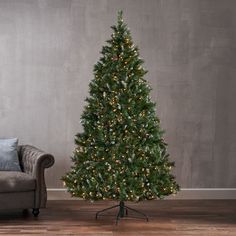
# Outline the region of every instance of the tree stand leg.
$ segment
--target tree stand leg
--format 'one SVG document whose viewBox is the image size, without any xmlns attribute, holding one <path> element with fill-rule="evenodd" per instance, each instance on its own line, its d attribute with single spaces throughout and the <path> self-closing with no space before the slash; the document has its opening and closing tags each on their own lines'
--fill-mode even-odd
<svg viewBox="0 0 236 236">
<path fill-rule="evenodd" d="M 119 207 L 119 205 L 116 205 L 108 208 L 106 208 L 102 210 L 97 212 L 96 215 L 96 219 L 97 219 L 99 214 L 103 212 L 107 211 L 114 208 Z"/>
<path fill-rule="evenodd" d="M 117 225 L 120 218 L 125 218 L 123 217 L 128 216 L 128 210 L 132 211 L 138 214 L 143 216 L 142 218 L 146 219 L 147 222 L 149 220 L 146 214 L 143 213 L 139 211 L 129 207 L 125 206 L 125 203 L 123 201 L 119 201 L 121 202 L 117 205 L 107 208 L 106 208 L 102 210 L 97 212 L 96 215 L 96 219 L 97 219 L 100 213 L 107 211 L 111 209 L 119 207 L 119 209 L 116 219 L 116 225 Z M 136 217 L 139 218 L 141 217 Z"/>
</svg>

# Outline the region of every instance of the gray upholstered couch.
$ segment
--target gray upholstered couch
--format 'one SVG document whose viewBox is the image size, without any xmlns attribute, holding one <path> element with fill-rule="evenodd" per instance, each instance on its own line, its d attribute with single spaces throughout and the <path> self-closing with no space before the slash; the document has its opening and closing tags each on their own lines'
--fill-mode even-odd
<svg viewBox="0 0 236 236">
<path fill-rule="evenodd" d="M 49 167 L 53 165 L 54 161 L 54 157 L 32 146 L 27 145 L 19 146 L 18 152 L 20 165 L 23 172 L 15 171 L 0 171 L 0 210 L 13 209 L 23 209 L 23 210 L 31 208 L 34 210 L 32 212 L 36 217 L 39 213 L 39 208 L 45 208 L 47 199 L 47 194 L 44 176 L 44 169 Z"/>
</svg>

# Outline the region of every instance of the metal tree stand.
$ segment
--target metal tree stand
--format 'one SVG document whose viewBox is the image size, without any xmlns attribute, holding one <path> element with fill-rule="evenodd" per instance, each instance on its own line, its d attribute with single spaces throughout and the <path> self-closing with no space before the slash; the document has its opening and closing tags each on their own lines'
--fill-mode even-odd
<svg viewBox="0 0 236 236">
<path fill-rule="evenodd" d="M 145 221 L 148 221 L 149 220 L 146 214 L 143 213 L 139 211 L 129 207 L 125 205 L 124 201 L 120 201 L 120 203 L 114 206 L 106 208 L 102 210 L 97 212 L 96 215 L 96 219 L 97 219 L 99 214 L 109 210 L 115 208 L 119 207 L 119 211 L 116 218 L 116 225 L 117 225 L 120 218 L 125 218 L 123 217 L 128 216 L 128 210 L 132 211 L 138 214 L 143 216 L 142 218 L 147 220 Z M 135 218 L 139 218 L 141 217 L 133 217 Z"/>
</svg>

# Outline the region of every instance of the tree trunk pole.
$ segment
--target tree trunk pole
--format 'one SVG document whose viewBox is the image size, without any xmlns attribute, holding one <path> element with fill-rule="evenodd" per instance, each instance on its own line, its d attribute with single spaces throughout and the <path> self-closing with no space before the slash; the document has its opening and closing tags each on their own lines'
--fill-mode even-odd
<svg viewBox="0 0 236 236">
<path fill-rule="evenodd" d="M 123 201 L 120 201 L 120 205 L 119 203 L 120 209 L 119 208 L 120 213 L 119 214 L 120 218 L 123 218 L 125 214 L 125 205 Z"/>
</svg>

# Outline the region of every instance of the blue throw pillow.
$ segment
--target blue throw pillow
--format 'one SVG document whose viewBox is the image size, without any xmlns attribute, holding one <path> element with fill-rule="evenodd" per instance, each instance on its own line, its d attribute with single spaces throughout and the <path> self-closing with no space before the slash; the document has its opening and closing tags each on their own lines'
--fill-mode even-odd
<svg viewBox="0 0 236 236">
<path fill-rule="evenodd" d="M 21 171 L 20 165 L 19 162 L 17 148 L 18 144 L 18 140 L 17 138 L 14 138 L 10 139 L 0 139 L 0 171 Z"/>
</svg>

